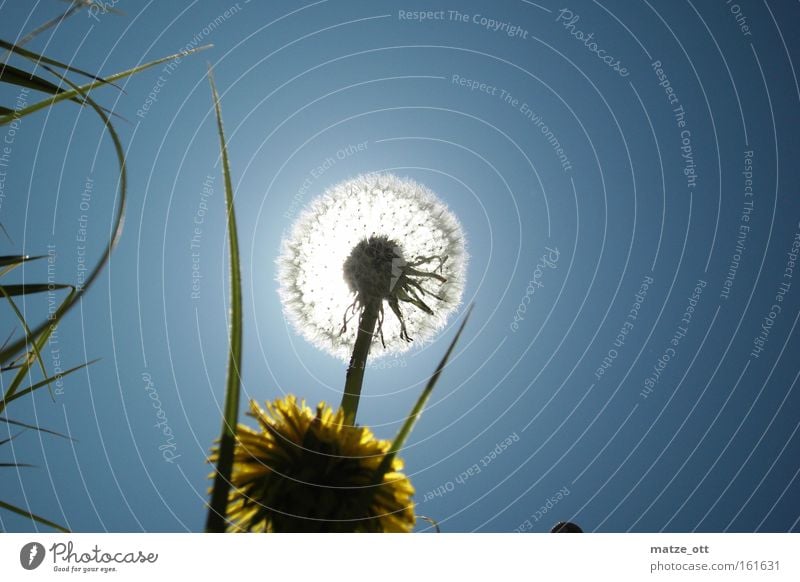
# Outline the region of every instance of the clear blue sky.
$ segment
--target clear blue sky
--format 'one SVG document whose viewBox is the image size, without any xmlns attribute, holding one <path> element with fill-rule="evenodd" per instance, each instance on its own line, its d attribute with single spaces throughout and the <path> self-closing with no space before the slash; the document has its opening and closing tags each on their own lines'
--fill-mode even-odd
<svg viewBox="0 0 800 582">
<path fill-rule="evenodd" d="M 417 491 L 418 512 L 438 519 L 444 531 L 547 531 L 556 520 L 571 519 L 591 531 L 799 531 L 798 333 L 800 270 L 787 271 L 800 226 L 798 149 L 798 4 L 777 2 L 572 2 L 433 2 L 122 2 L 114 3 L 126 15 L 81 13 L 31 42 L 28 47 L 104 76 L 200 43 L 215 46 L 170 68 L 158 67 L 96 96 L 126 120 L 116 122 L 128 150 L 130 201 L 123 239 L 102 279 L 59 329 L 58 353 L 49 347 L 44 360 L 67 367 L 98 357 L 102 361 L 67 379 L 53 402 L 45 392 L 8 410 L 8 416 L 72 434 L 76 442 L 25 433 L 0 449 L 0 459 L 34 463 L 38 468 L 3 471 L 0 497 L 81 531 L 196 531 L 202 529 L 210 468 L 203 460 L 219 429 L 226 360 L 226 256 L 222 186 L 206 71 L 213 63 L 229 135 L 243 258 L 246 311 L 244 385 L 247 397 L 267 400 L 291 391 L 311 401 L 338 402 L 345 366 L 297 337 L 282 318 L 274 274 L 280 239 L 301 207 L 328 186 L 359 173 L 386 169 L 412 178 L 435 190 L 464 223 L 471 257 L 465 300 L 477 305 L 464 339 L 402 455 Z M 58 280 L 77 281 L 81 229 L 86 228 L 86 257 L 98 258 L 111 225 L 116 175 L 110 142 L 92 113 L 66 104 L 24 120 L 11 137 L 0 216 L 14 243 L 2 238 L 0 254 L 54 252 Z M 359 419 L 385 438 L 393 436 L 453 334 L 452 325 L 435 342 L 400 359 L 382 359 L 368 371 Z M 0 2 L 0 37 L 12 42 L 68 6 L 55 0 Z M 11 531 L 31 531 L 31 522 L 0 512 L 0 528 Z M 26 280 L 47 280 L 46 263 L 27 267 Z M 3 86 L 0 104 L 13 108 L 19 92 Z M 16 324 L 9 309 L 0 318 L 3 337 Z M 25 312 L 34 319 L 47 305 L 30 300 Z M 417 10 L 437 11 L 421 23 Z"/>
</svg>

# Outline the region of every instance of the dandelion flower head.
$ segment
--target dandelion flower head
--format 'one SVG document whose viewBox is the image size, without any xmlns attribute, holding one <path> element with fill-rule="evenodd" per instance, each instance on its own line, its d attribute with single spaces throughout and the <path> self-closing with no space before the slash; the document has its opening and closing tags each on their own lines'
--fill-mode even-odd
<svg viewBox="0 0 800 582">
<path fill-rule="evenodd" d="M 411 532 L 415 523 L 413 487 L 404 473 L 402 461 L 395 456 L 388 471 L 378 480 L 377 471 L 390 447 L 390 441 L 376 439 L 368 427 L 349 426 L 342 410 L 336 411 L 321 403 L 315 412 L 292 395 L 267 403 L 267 412 L 251 400 L 250 413 L 259 423 L 258 431 L 240 424 L 237 431 L 228 515 L 231 522 L 230 530 L 241 532 Z M 209 460 L 215 463 L 218 453 L 216 449 Z"/>
<path fill-rule="evenodd" d="M 371 299 L 379 304 L 381 315 L 373 341 L 372 357 L 407 351 L 411 340 L 422 342 L 429 339 L 444 326 L 449 315 L 460 305 L 464 287 L 467 256 L 463 231 L 457 218 L 429 189 L 419 183 L 389 174 L 366 174 L 338 184 L 311 202 L 295 222 L 288 237 L 283 240 L 278 266 L 279 291 L 286 316 L 298 333 L 319 347 L 342 359 L 350 357 L 358 328 L 358 314 Z"/>
</svg>

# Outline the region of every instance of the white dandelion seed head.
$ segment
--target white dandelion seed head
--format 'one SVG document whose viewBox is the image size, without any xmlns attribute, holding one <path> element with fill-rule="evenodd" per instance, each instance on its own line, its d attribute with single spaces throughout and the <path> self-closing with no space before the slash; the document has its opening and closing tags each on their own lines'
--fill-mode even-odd
<svg viewBox="0 0 800 582">
<path fill-rule="evenodd" d="M 404 352 L 412 346 L 411 339 L 418 345 L 432 338 L 445 324 L 449 315 L 460 306 L 464 288 L 467 258 L 464 233 L 458 220 L 430 190 L 415 181 L 384 173 L 362 175 L 333 186 L 311 202 L 300 215 L 283 241 L 278 263 L 279 292 L 285 315 L 299 334 L 320 348 L 344 360 L 349 359 L 356 339 L 359 309 L 370 300 L 379 301 L 384 312 L 380 332 L 374 334 L 371 358 Z M 346 325 L 342 325 L 348 311 L 353 319 Z M 402 322 L 396 315 L 395 306 L 402 315 Z"/>
</svg>

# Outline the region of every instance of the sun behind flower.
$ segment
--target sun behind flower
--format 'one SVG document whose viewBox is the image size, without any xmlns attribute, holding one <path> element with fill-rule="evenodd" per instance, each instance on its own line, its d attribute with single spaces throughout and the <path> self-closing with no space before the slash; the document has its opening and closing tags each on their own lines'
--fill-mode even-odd
<svg viewBox="0 0 800 582">
<path fill-rule="evenodd" d="M 445 325 L 448 316 L 460 305 L 464 287 L 467 257 L 463 232 L 458 220 L 432 192 L 418 183 L 389 174 L 367 174 L 338 184 L 310 203 L 295 223 L 290 234 L 283 242 L 278 264 L 279 291 L 286 316 L 298 332 L 314 344 L 343 359 L 350 357 L 355 342 L 360 312 L 371 302 L 375 302 L 380 312 L 373 345 L 380 343 L 385 349 L 373 350 L 373 357 L 408 350 L 410 340 L 426 341 Z"/>
<path fill-rule="evenodd" d="M 257 431 L 243 425 L 238 426 L 228 517 L 232 524 L 231 531 L 272 532 L 410 532 L 415 522 L 413 497 L 414 489 L 402 471 L 402 462 L 396 456 L 389 471 L 376 486 L 373 478 L 390 445 L 389 441 L 377 440 L 368 428 L 347 426 L 342 410 L 335 412 L 324 404 L 319 405 L 315 413 L 303 403 L 299 404 L 293 395 L 267 403 L 267 413 L 253 400 L 250 404 L 250 415 L 257 419 L 261 429 Z M 216 462 L 216 449 L 209 460 Z"/>
</svg>

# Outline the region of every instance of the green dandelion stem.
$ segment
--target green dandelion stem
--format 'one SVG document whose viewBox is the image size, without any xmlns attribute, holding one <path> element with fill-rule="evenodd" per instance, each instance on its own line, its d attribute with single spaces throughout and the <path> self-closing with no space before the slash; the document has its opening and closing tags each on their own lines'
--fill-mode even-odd
<svg viewBox="0 0 800 582">
<path fill-rule="evenodd" d="M 380 302 L 373 301 L 366 305 L 360 317 L 358 331 L 353 351 L 347 372 L 344 392 L 340 408 L 345 411 L 345 419 L 347 423 L 354 425 L 360 397 L 366 364 L 375 331 L 380 309 Z"/>
</svg>

